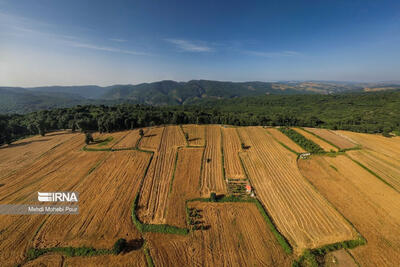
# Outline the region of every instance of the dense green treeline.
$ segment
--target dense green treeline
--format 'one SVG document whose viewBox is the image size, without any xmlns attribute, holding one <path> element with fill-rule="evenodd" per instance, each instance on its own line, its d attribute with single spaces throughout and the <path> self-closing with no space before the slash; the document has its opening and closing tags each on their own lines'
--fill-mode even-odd
<svg viewBox="0 0 400 267">
<path fill-rule="evenodd" d="M 90 105 L 39 111 L 23 115 L 0 115 L 0 144 L 8 143 L 25 136 L 36 134 L 44 134 L 49 131 L 60 129 L 80 130 L 84 132 L 91 131 L 109 132 L 163 124 L 184 124 L 188 123 L 203 124 L 227 124 L 241 126 L 253 125 L 321 127 L 371 133 L 379 133 L 400 132 L 400 92 L 381 92 L 379 93 L 345 94 L 335 95 L 298 95 L 288 96 L 270 95 L 259 97 L 249 97 L 226 100 L 207 101 L 188 106 L 156 106 L 125 104 L 110 106 L 99 105 L 101 106 Z"/>
</svg>

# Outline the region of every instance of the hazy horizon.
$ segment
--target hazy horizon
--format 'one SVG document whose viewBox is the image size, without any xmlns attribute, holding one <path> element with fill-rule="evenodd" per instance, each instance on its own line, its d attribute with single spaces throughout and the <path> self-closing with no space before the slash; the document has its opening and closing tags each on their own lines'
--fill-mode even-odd
<svg viewBox="0 0 400 267">
<path fill-rule="evenodd" d="M 396 1 L 308 1 L 302 4 L 298 1 L 253 1 L 249 2 L 231 1 L 227 3 L 210 1 L 195 2 L 185 1 L 173 1 L 154 3 L 134 1 L 128 3 L 120 1 L 79 1 L 55 2 L 47 0 L 29 1 L 0 0 L 0 86 L 12 86 L 25 87 L 91 85 L 107 86 L 117 84 L 135 84 L 165 80 L 186 81 L 199 79 L 237 82 L 252 81 L 274 82 L 279 81 L 314 81 L 367 82 L 398 81 L 400 76 L 400 3 Z"/>
</svg>

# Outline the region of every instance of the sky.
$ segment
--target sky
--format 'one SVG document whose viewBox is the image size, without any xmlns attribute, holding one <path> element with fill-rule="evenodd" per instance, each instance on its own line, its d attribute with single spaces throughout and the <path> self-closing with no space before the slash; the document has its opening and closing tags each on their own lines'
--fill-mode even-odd
<svg viewBox="0 0 400 267">
<path fill-rule="evenodd" d="M 52 85 L 75 85 L 92 84 L 96 85 L 133 84 L 163 80 L 187 81 L 194 79 L 241 81 L 320 80 L 353 81 L 383 81 L 400 80 L 400 1 L 339 0 L 221 1 L 160 0 L 126 1 L 78 0 L 59 1 L 49 0 L 0 0 L 0 86 L 19 86 L 26 87 Z"/>
</svg>

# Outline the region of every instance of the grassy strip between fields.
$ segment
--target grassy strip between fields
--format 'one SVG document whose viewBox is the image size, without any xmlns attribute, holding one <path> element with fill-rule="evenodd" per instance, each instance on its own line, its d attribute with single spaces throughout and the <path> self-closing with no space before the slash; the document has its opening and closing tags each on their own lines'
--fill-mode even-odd
<svg viewBox="0 0 400 267">
<path fill-rule="evenodd" d="M 149 267 L 153 267 L 155 266 L 152 258 L 150 252 L 149 248 L 147 247 L 147 243 L 145 243 L 143 249 L 144 254 L 145 254 L 147 265 Z"/>
<path fill-rule="evenodd" d="M 324 259 L 326 254 L 330 252 L 342 249 L 352 249 L 361 245 L 365 245 L 367 243 L 365 239 L 360 235 L 357 239 L 344 241 L 326 245 L 322 247 L 314 249 L 309 249 L 305 250 L 299 259 L 294 261 L 292 265 L 294 267 L 304 267 L 302 266 L 313 267 L 324 266 Z"/>
<path fill-rule="evenodd" d="M 311 153 L 318 154 L 324 154 L 325 152 L 319 145 L 308 139 L 296 131 L 290 128 L 285 127 L 281 127 L 277 129 L 287 136 L 301 147 L 307 151 Z"/>
<path fill-rule="evenodd" d="M 346 155 L 346 156 L 358 165 L 374 176 L 376 177 L 384 183 L 396 191 L 399 192 L 399 191 L 384 179 L 376 173 L 358 161 L 354 159 L 348 155 Z"/>
</svg>

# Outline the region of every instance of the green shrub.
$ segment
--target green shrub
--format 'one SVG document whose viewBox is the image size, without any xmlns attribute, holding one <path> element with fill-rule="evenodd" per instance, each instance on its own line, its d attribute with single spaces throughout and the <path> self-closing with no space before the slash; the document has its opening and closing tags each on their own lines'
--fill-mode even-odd
<svg viewBox="0 0 400 267">
<path fill-rule="evenodd" d="M 114 245 L 112 250 L 115 255 L 119 254 L 126 248 L 127 244 L 127 243 L 126 239 L 121 238 L 117 240 Z"/>
</svg>

